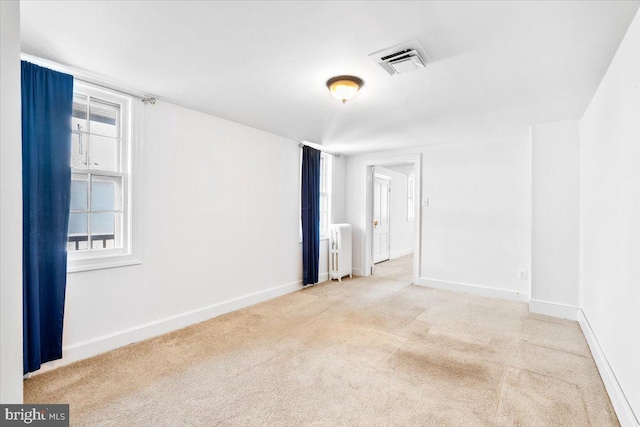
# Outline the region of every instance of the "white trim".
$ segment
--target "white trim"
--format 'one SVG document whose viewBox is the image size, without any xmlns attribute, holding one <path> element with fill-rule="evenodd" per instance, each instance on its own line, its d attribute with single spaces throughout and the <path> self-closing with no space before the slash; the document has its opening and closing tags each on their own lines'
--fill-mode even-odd
<svg viewBox="0 0 640 427">
<path fill-rule="evenodd" d="M 619 421 L 622 427 L 636 427 L 640 426 L 640 421 L 635 415 L 632 408 L 627 399 L 602 349 L 599 344 L 596 336 L 590 325 L 586 316 L 582 309 L 578 310 L 578 321 L 589 346 L 595 362 Z"/>
<path fill-rule="evenodd" d="M 155 337 L 237 310 L 302 289 L 301 280 L 284 285 L 275 287 L 193 310 L 184 313 L 150 322 L 135 327 L 120 331 L 83 342 L 64 347 L 62 359 L 43 364 L 41 369 L 31 374 L 36 375 L 84 359 L 127 345 Z M 327 278 L 329 273 L 323 273 Z"/>
<path fill-rule="evenodd" d="M 526 294 L 514 291 L 496 288 L 475 284 L 446 281 L 423 277 L 420 277 L 416 284 L 421 286 L 467 293 L 481 296 L 505 299 L 522 302 L 528 302 L 530 297 Z"/>
<path fill-rule="evenodd" d="M 142 264 L 142 261 L 137 257 L 133 257 L 129 255 L 117 255 L 101 258 L 98 257 L 79 260 L 74 260 L 73 263 L 69 263 L 67 267 L 67 274 L 73 273 L 103 269 L 129 266 Z"/>
<path fill-rule="evenodd" d="M 318 283 L 322 283 L 328 281 L 329 279 L 329 272 L 324 272 L 326 273 L 320 273 L 318 279 Z"/>
<path fill-rule="evenodd" d="M 71 273 L 141 264 L 143 248 L 143 155 L 144 133 L 144 104 L 140 102 L 134 102 L 134 98 L 130 95 L 112 90 L 94 86 L 90 83 L 74 82 L 74 95 L 77 91 L 88 95 L 106 99 L 121 105 L 121 117 L 123 134 L 121 136 L 122 148 L 127 154 L 123 157 L 125 161 L 120 174 L 123 178 L 123 199 L 124 223 L 123 248 L 119 250 L 107 250 L 78 252 L 74 251 L 68 252 L 67 273 Z M 109 172 L 107 176 L 114 176 L 119 174 Z"/>
<path fill-rule="evenodd" d="M 529 171 L 528 178 L 529 181 L 528 185 L 530 194 L 529 198 L 530 206 L 529 204 L 528 233 L 528 268 L 529 274 L 527 286 L 529 295 L 533 295 L 533 282 L 532 278 L 536 275 L 533 271 L 533 208 L 534 210 L 533 201 L 533 142 L 533 126 L 530 126 L 528 132 L 528 145 L 529 143 L 528 162 Z"/>
<path fill-rule="evenodd" d="M 529 312 L 550 316 L 572 320 L 578 320 L 578 307 L 562 304 L 539 300 L 531 299 L 529 302 Z"/>
<path fill-rule="evenodd" d="M 353 269 L 354 274 L 362 276 L 369 276 L 373 267 L 372 251 L 373 233 L 372 215 L 373 205 L 373 189 L 374 167 L 397 163 L 413 163 L 415 174 L 415 218 L 417 218 L 414 229 L 413 283 L 418 283 L 420 275 L 421 234 L 422 224 L 422 208 L 421 204 L 422 198 L 422 181 L 421 177 L 422 163 L 422 153 L 407 154 L 363 160 L 361 165 L 364 179 L 364 193 L 361 222 L 362 227 L 365 231 L 365 237 L 361 242 L 361 269 Z"/>
<path fill-rule="evenodd" d="M 131 222 L 130 240 L 131 256 L 142 263 L 144 250 L 144 237 L 143 233 L 144 227 L 143 203 L 144 197 L 143 191 L 144 163 L 144 141 L 145 115 L 146 105 L 142 103 L 134 104 L 131 110 L 133 126 L 131 135 L 130 152 L 129 151 L 131 168 L 129 172 L 130 186 L 130 197 L 129 214 Z"/>
<path fill-rule="evenodd" d="M 392 179 L 392 177 L 379 173 L 376 172 L 375 174 L 375 178 L 378 178 L 384 180 L 391 181 Z"/>
<path fill-rule="evenodd" d="M 390 255 L 390 259 L 394 259 L 408 255 L 412 254 L 414 252 L 412 247 L 411 249 L 407 249 L 391 253 Z"/>
<path fill-rule="evenodd" d="M 352 268 L 352 272 L 353 276 L 362 276 L 361 271 L 361 269 L 359 268 Z"/>
</svg>

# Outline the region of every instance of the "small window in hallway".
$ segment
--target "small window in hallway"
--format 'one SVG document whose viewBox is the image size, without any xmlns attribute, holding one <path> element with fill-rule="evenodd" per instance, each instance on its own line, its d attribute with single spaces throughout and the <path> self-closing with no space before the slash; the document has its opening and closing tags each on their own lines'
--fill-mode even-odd
<svg viewBox="0 0 640 427">
<path fill-rule="evenodd" d="M 412 223 L 415 219 L 415 176 L 408 176 L 407 187 L 407 221 Z"/>
</svg>

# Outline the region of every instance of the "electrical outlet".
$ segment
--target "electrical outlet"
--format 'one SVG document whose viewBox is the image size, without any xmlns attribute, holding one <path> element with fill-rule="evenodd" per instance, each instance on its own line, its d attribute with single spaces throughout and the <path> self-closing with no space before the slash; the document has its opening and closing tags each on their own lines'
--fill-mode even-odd
<svg viewBox="0 0 640 427">
<path fill-rule="evenodd" d="M 519 280 L 528 280 L 528 271 L 524 270 L 520 270 L 519 273 L 518 278 L 519 276 Z"/>
</svg>

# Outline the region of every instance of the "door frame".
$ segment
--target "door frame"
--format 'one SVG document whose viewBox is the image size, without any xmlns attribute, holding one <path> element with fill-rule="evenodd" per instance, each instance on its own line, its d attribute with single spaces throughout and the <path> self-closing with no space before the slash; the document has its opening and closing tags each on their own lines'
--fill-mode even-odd
<svg viewBox="0 0 640 427">
<path fill-rule="evenodd" d="M 362 169 L 364 186 L 364 195 L 362 209 L 363 214 L 362 219 L 362 229 L 365 230 L 365 237 L 362 242 L 363 247 L 361 252 L 362 256 L 361 263 L 363 267 L 361 274 L 367 276 L 371 275 L 373 266 L 373 255 L 373 189 L 374 167 L 400 163 L 410 162 L 414 163 L 415 183 L 415 219 L 413 263 L 413 283 L 417 284 L 420 277 L 422 213 L 422 180 L 421 176 L 422 164 L 422 153 L 409 154 L 376 158 L 364 160 Z"/>
<path fill-rule="evenodd" d="M 390 260 L 391 250 L 391 217 L 391 204 L 390 195 L 391 191 L 392 177 L 379 173 L 375 173 L 375 166 L 374 168 L 374 180 L 372 190 L 374 189 L 375 185 L 375 179 L 379 179 L 387 181 L 387 185 L 389 190 L 387 196 L 387 218 L 389 222 L 388 227 L 388 252 L 389 258 L 386 259 L 386 261 Z M 375 252 L 372 252 L 372 257 L 373 261 L 372 268 L 373 268 L 372 272 L 375 272 L 375 259 L 373 253 Z M 375 201 L 375 197 L 372 192 L 372 221 L 373 219 L 373 202 Z M 372 250 L 374 249 L 375 244 L 375 240 L 372 240 Z M 373 232 L 375 236 L 375 227 L 372 227 Z M 382 260 L 377 262 L 383 262 Z"/>
</svg>

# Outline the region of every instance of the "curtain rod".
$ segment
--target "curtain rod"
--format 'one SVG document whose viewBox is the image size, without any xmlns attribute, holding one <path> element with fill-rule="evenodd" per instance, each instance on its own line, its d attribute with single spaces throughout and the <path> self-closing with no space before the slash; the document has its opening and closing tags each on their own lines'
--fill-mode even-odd
<svg viewBox="0 0 640 427">
<path fill-rule="evenodd" d="M 150 104 L 152 105 L 156 103 L 156 98 L 152 97 L 147 97 L 132 93 L 125 90 L 119 89 L 115 87 L 111 87 L 107 85 L 100 84 L 95 82 L 84 79 L 78 78 L 74 76 L 74 80 L 82 83 L 90 85 L 99 87 L 104 89 L 121 93 L 140 100 L 141 101 L 146 104 Z"/>
<path fill-rule="evenodd" d="M 93 73 L 89 72 L 73 67 L 65 65 L 29 54 L 25 53 L 21 53 L 21 59 L 35 64 L 44 67 L 60 72 L 73 75 L 75 81 L 99 87 L 103 89 L 114 91 L 127 95 L 140 100 L 146 104 L 155 104 L 157 99 L 141 92 L 135 93 L 131 90 L 119 85 L 104 83 L 107 79 Z"/>
<path fill-rule="evenodd" d="M 300 143 L 299 146 L 301 148 L 305 146 L 308 146 L 315 149 L 330 155 L 332 155 L 339 158 L 340 156 L 341 158 L 341 154 L 332 152 L 325 149 L 312 146 L 308 144 Z"/>
</svg>

